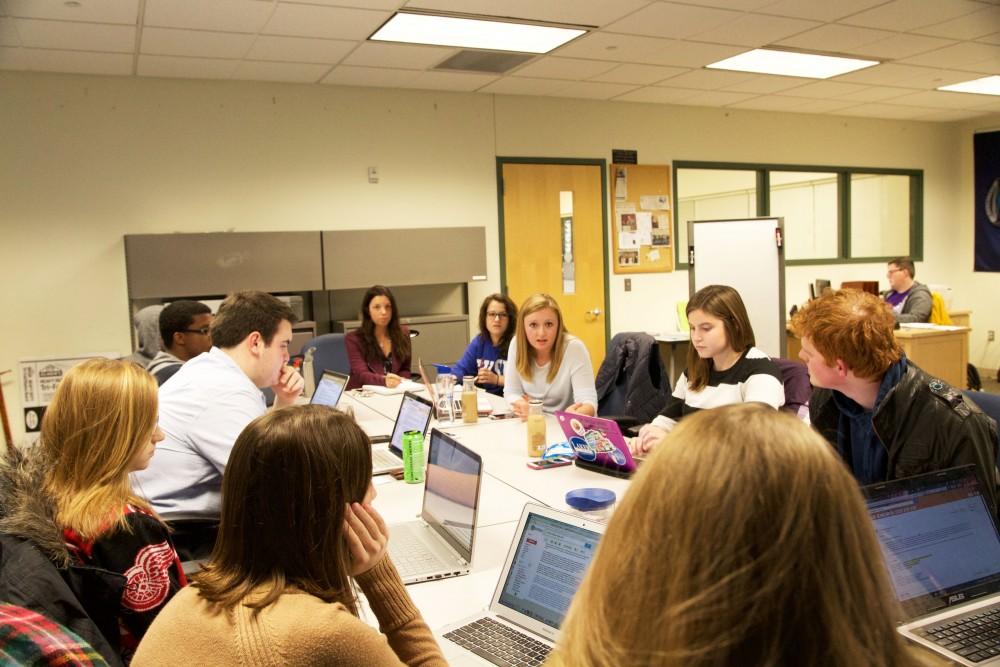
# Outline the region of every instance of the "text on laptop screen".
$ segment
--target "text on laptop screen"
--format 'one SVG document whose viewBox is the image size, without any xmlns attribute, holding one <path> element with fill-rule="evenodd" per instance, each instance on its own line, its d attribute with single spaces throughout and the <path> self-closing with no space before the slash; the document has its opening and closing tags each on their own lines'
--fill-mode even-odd
<svg viewBox="0 0 1000 667">
<path fill-rule="evenodd" d="M 456 447 L 448 438 L 440 436 L 436 431 L 432 431 L 425 486 L 423 513 L 427 518 L 437 524 L 459 543 L 470 556 L 472 547 L 472 528 L 474 523 L 481 462 Z"/>
<path fill-rule="evenodd" d="M 402 453 L 402 439 L 405 432 L 414 430 L 419 431 L 423 434 L 429 421 L 431 406 L 417 399 L 404 395 L 392 435 L 390 446 L 398 452 Z"/>
<path fill-rule="evenodd" d="M 345 386 L 346 382 L 334 376 L 324 375 L 317 386 L 311 400 L 312 403 L 333 407 L 337 405 Z"/>
<path fill-rule="evenodd" d="M 1000 575 L 1000 541 L 974 474 L 970 473 L 951 479 L 932 479 L 923 484 L 917 481 L 887 496 L 868 499 L 868 507 L 898 600 L 907 607 L 906 602 L 927 596 L 947 602 L 947 596 L 996 578 Z"/>
<path fill-rule="evenodd" d="M 524 531 L 517 537 L 520 541 L 499 599 L 500 604 L 556 629 L 560 627 L 570 604 L 595 553 L 601 536 L 593 531 L 532 513 L 526 521 Z"/>
</svg>

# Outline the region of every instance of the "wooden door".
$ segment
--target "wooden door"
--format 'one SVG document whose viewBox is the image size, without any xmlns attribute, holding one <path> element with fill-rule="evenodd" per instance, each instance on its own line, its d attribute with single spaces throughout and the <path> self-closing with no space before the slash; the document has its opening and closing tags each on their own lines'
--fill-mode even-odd
<svg viewBox="0 0 1000 667">
<path fill-rule="evenodd" d="M 588 348 L 595 374 L 605 355 L 607 313 L 603 176 L 604 166 L 597 164 L 534 164 L 502 163 L 503 183 L 503 230 L 505 289 L 518 306 L 532 293 L 545 292 L 554 297 L 560 306 L 567 330 L 581 339 Z M 560 205 L 561 192 L 573 192 L 572 240 L 575 271 L 575 293 L 564 292 L 562 255 L 563 233 Z"/>
</svg>

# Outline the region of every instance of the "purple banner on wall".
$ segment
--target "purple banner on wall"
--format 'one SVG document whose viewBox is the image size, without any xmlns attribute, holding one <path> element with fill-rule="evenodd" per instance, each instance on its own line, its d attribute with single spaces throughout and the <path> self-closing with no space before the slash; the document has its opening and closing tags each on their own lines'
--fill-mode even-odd
<svg viewBox="0 0 1000 667">
<path fill-rule="evenodd" d="M 975 228 L 974 271 L 1000 272 L 1000 130 L 974 134 L 975 206 Z"/>
</svg>

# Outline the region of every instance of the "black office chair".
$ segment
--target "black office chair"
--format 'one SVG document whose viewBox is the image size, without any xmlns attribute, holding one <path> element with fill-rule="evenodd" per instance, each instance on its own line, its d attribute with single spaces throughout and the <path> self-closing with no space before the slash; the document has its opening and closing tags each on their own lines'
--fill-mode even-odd
<svg viewBox="0 0 1000 667">
<path fill-rule="evenodd" d="M 660 355 L 658 344 L 652 336 L 641 332 L 624 332 L 614 336 L 609 346 L 609 350 L 598 371 L 596 382 L 598 397 L 598 416 L 615 420 L 623 430 L 650 422 L 665 406 L 670 394 L 670 382 Z"/>
</svg>

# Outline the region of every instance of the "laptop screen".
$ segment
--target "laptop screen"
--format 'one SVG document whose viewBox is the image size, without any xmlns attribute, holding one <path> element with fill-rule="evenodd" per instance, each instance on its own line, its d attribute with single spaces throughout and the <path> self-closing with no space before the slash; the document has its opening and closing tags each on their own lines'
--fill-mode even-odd
<svg viewBox="0 0 1000 667">
<path fill-rule="evenodd" d="M 1000 590 L 1000 539 L 972 466 L 957 468 L 865 487 L 863 490 L 896 595 L 908 617 L 918 616 L 939 608 L 963 602 Z"/>
<path fill-rule="evenodd" d="M 473 528 L 475 524 L 482 468 L 482 458 L 436 428 L 431 433 L 423 503 L 422 518 L 463 555 L 466 561 L 471 561 L 473 542 Z"/>
<path fill-rule="evenodd" d="M 389 445 L 397 454 L 402 455 L 402 440 L 405 432 L 415 430 L 425 434 L 430 420 L 432 406 L 430 402 L 407 392 L 403 396 Z"/>
<path fill-rule="evenodd" d="M 593 531 L 531 512 L 524 524 L 515 553 L 498 600 L 499 604 L 553 628 L 559 629 L 575 593 L 596 551 L 601 535 Z"/>
<path fill-rule="evenodd" d="M 325 371 L 316 387 L 313 395 L 311 399 L 311 403 L 332 407 L 336 407 L 349 380 L 349 376 L 342 374 L 329 371 Z"/>
</svg>

